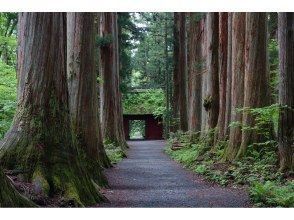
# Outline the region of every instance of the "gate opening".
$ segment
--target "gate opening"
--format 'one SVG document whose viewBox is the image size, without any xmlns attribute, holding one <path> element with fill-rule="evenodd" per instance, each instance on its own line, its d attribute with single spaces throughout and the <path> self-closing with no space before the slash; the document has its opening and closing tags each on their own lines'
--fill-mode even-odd
<svg viewBox="0 0 294 220">
<path fill-rule="evenodd" d="M 139 139 L 145 139 L 145 129 L 146 125 L 145 120 L 131 120 L 130 123 L 130 140 Z"/>
</svg>

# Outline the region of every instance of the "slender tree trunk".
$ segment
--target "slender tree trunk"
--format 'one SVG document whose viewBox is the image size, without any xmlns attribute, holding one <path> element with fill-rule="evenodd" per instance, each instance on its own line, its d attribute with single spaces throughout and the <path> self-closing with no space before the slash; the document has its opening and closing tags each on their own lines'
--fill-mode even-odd
<svg viewBox="0 0 294 220">
<path fill-rule="evenodd" d="M 173 30 L 174 40 L 174 47 L 173 58 L 174 62 L 173 77 L 173 99 L 172 104 L 173 104 L 172 108 L 173 114 L 173 119 L 171 129 L 174 133 L 178 130 L 179 126 L 179 100 L 179 35 L 180 17 L 179 13 L 175 12 L 174 13 L 174 26 Z"/>
<path fill-rule="evenodd" d="M 269 77 L 267 65 L 267 22 L 266 13 L 246 13 L 246 33 L 245 48 L 246 46 L 245 55 L 245 73 L 244 96 L 244 108 L 251 108 L 262 107 L 268 105 L 270 100 L 270 97 L 268 93 L 268 81 Z M 245 153 L 247 146 L 259 140 L 261 136 L 254 131 L 250 129 L 245 129 L 242 133 L 242 141 L 240 149 L 237 156 L 242 157 Z M 243 113 L 243 127 L 252 127 L 255 123 L 254 118 L 246 109 Z"/>
<path fill-rule="evenodd" d="M 226 99 L 227 77 L 227 63 L 228 41 L 228 13 L 219 13 L 219 67 L 219 73 L 220 81 L 219 79 L 220 85 L 219 92 L 220 96 L 219 107 L 219 113 L 217 127 L 218 128 L 216 134 L 216 141 L 221 141 L 225 139 L 225 129 L 226 107 Z"/>
<path fill-rule="evenodd" d="M 280 73 L 279 96 L 279 103 L 282 108 L 280 112 L 279 119 L 278 140 L 279 144 L 280 164 L 280 171 L 294 171 L 294 104 L 294 39 L 294 13 L 279 13 L 278 18 L 278 34 L 280 50 L 279 54 L 280 64 Z"/>
<path fill-rule="evenodd" d="M 1 164 L 7 169 L 19 169 L 25 173 L 26 180 L 32 182 L 33 188 L 36 192 L 41 192 L 49 196 L 61 196 L 65 199 L 76 205 L 92 205 L 98 203 L 103 198 L 92 183 L 87 170 L 84 165 L 85 161 L 79 156 L 80 146 L 73 133 L 70 118 L 68 100 L 68 92 L 66 72 L 66 13 L 20 13 L 19 18 L 19 39 L 18 72 L 19 79 L 18 86 L 18 106 L 12 126 L 5 136 L 4 140 L 0 145 Z"/>
<path fill-rule="evenodd" d="M 179 78 L 179 101 L 178 106 L 179 104 L 180 125 L 180 129 L 183 131 L 187 131 L 188 127 L 187 110 L 187 85 L 186 81 L 187 69 L 186 42 L 186 13 L 180 13 L 179 18 L 179 24 L 180 22 L 179 31 L 179 58 L 178 56 L 179 64 L 179 72 L 178 70 Z"/>
<path fill-rule="evenodd" d="M 100 36 L 106 38 L 111 38 L 111 42 L 107 43 L 107 45 L 102 45 L 100 51 L 100 72 L 102 80 L 102 85 L 100 89 L 101 107 L 102 131 L 104 139 L 108 142 L 112 142 L 119 146 L 124 150 L 127 146 L 123 130 L 122 113 L 121 94 L 119 90 L 118 53 L 117 28 L 116 13 L 102 13 L 102 20 L 100 30 Z"/>
<path fill-rule="evenodd" d="M 237 112 L 235 108 L 242 108 L 244 101 L 244 78 L 245 68 L 244 64 L 245 60 L 244 56 L 245 48 L 245 25 L 246 13 L 239 13 L 235 12 L 237 13 L 232 13 L 232 65 L 232 73 L 231 96 L 231 122 L 235 122 L 242 123 L 242 113 Z M 230 127 L 229 138 L 229 143 L 225 153 L 225 159 L 230 161 L 234 160 L 238 152 L 241 141 L 242 134 L 240 125 L 236 126 Z"/>
<path fill-rule="evenodd" d="M 4 174 L 1 168 L 0 169 L 0 186 L 1 184 L 0 193 L 0 207 L 34 207 L 35 205 L 34 203 L 30 201 L 19 193 L 18 192 L 11 184 Z"/>
<path fill-rule="evenodd" d="M 198 13 L 190 13 L 189 34 L 189 70 L 188 74 L 190 79 L 189 81 L 190 85 L 190 93 L 188 102 L 189 106 L 189 121 L 188 126 L 190 131 L 195 132 L 199 132 L 201 129 L 201 108 L 202 110 L 201 101 L 201 67 L 198 65 L 201 61 L 201 49 L 199 39 L 201 34 L 200 25 L 200 20 L 198 17 Z"/>
<path fill-rule="evenodd" d="M 100 184 L 106 184 L 106 180 L 101 173 L 101 169 L 97 169 L 98 166 L 110 167 L 110 162 L 105 152 L 101 135 L 98 111 L 98 95 L 96 73 L 96 68 L 95 57 L 96 53 L 95 46 L 95 42 L 96 30 L 94 22 L 94 13 L 67 13 L 67 72 L 69 92 L 69 103 L 72 123 L 74 131 L 86 154 L 90 173 L 93 174 L 93 178 Z"/>
<path fill-rule="evenodd" d="M 227 73 L 226 92 L 226 109 L 224 131 L 225 129 L 224 134 L 226 138 L 229 134 L 229 125 L 231 121 L 231 112 L 232 108 L 231 103 L 231 97 L 232 77 L 232 14 L 234 14 L 230 12 L 229 14 L 228 12 L 228 30 L 227 35 L 228 33 L 227 52 Z"/>
<path fill-rule="evenodd" d="M 208 13 L 207 18 L 207 38 L 208 46 L 207 62 L 208 68 L 208 85 L 209 97 L 206 97 L 209 99 L 210 105 L 209 109 L 208 110 L 208 123 L 209 129 L 213 129 L 216 127 L 218 119 L 219 111 L 219 88 L 218 65 L 218 54 L 219 22 L 218 13 Z"/>
</svg>

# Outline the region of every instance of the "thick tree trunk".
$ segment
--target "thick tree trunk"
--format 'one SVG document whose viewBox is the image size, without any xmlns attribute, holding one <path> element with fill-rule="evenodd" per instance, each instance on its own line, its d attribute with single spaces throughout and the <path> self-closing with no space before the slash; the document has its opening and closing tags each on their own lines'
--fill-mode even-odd
<svg viewBox="0 0 294 220">
<path fill-rule="evenodd" d="M 266 13 L 246 13 L 246 20 L 245 61 L 245 71 L 244 94 L 244 108 L 251 108 L 262 107 L 268 105 L 270 100 L 270 97 L 268 93 L 268 81 L 269 77 L 267 65 L 267 22 Z M 242 136 L 242 141 L 240 149 L 237 156 L 242 157 L 246 150 L 247 146 L 259 140 L 261 136 L 251 129 L 243 129 Z M 242 120 L 243 127 L 253 127 L 255 123 L 254 118 L 246 109 L 243 113 L 243 122 Z"/>
<path fill-rule="evenodd" d="M 217 127 L 216 137 L 216 141 L 221 141 L 225 139 L 225 129 L 226 107 L 226 100 L 227 78 L 227 63 L 228 41 L 228 13 L 224 12 L 225 13 L 219 13 L 219 67 L 219 76 L 220 78 L 219 83 L 220 81 L 219 95 L 220 99 L 219 104 L 219 113 Z"/>
<path fill-rule="evenodd" d="M 294 171 L 294 104 L 294 13 L 279 13 L 278 18 L 278 34 L 280 50 L 279 54 L 280 64 L 280 73 L 279 96 L 279 103 L 282 108 L 280 112 L 279 120 L 278 139 L 279 144 L 280 164 L 280 171 Z"/>
<path fill-rule="evenodd" d="M 207 39 L 208 45 L 207 43 L 208 49 L 207 59 L 208 71 L 208 88 L 209 94 L 207 98 L 206 98 L 209 103 L 208 114 L 208 129 L 214 129 L 217 125 L 218 118 L 219 112 L 219 88 L 218 65 L 218 53 L 219 31 L 219 17 L 218 13 L 207 13 Z"/>
<path fill-rule="evenodd" d="M 189 111 L 189 121 L 188 126 L 189 130 L 193 132 L 197 132 L 201 131 L 201 111 L 202 107 L 201 102 L 201 67 L 198 65 L 201 61 L 201 55 L 200 38 L 201 34 L 200 25 L 200 19 L 198 19 L 198 13 L 190 13 L 189 34 L 189 71 L 188 71 L 190 87 L 189 89 L 190 93 L 188 101 Z"/>
<path fill-rule="evenodd" d="M 35 205 L 34 203 L 30 201 L 26 198 L 17 192 L 17 191 L 11 184 L 4 174 L 1 168 L 0 169 L 0 207 L 34 207 Z"/>
<path fill-rule="evenodd" d="M 244 56 L 245 50 L 245 25 L 246 13 L 233 13 L 232 16 L 232 73 L 231 96 L 231 122 L 235 122 L 242 123 L 242 113 L 237 112 L 235 108 L 242 108 L 244 100 L 244 80 L 245 68 L 244 64 L 245 60 Z M 230 161 L 234 160 L 239 149 L 240 143 L 241 145 L 241 140 L 242 134 L 240 125 L 236 126 L 230 127 L 229 139 L 229 143 L 225 153 L 225 159 Z"/>
<path fill-rule="evenodd" d="M 180 13 L 174 12 L 174 25 L 173 29 L 174 41 L 173 62 L 174 60 L 173 79 L 173 87 L 172 106 L 172 115 L 173 117 L 171 129 L 172 132 L 176 132 L 179 128 L 179 36 L 180 18 Z"/>
<path fill-rule="evenodd" d="M 101 172 L 100 166 L 106 167 L 110 167 L 110 162 L 105 152 L 101 135 L 98 111 L 98 97 L 95 56 L 96 56 L 95 43 L 96 30 L 94 22 L 94 13 L 67 13 L 67 71 L 69 94 L 69 104 L 72 122 L 74 131 L 87 156 L 87 160 L 90 174 L 93 174 L 93 178 L 100 184 L 105 185 L 106 181 Z"/>
<path fill-rule="evenodd" d="M 231 97 L 232 77 L 232 14 L 234 13 L 229 12 L 228 15 L 228 30 L 227 35 L 228 33 L 227 50 L 227 73 L 226 92 L 226 106 L 225 123 L 224 127 L 225 131 L 224 132 L 224 137 L 225 135 L 226 139 L 229 134 L 229 125 L 231 121 L 231 109 L 232 111 L 231 102 L 232 102 Z"/>
<path fill-rule="evenodd" d="M 179 61 L 178 71 L 179 77 L 178 75 L 179 81 L 179 103 L 178 101 L 179 108 L 180 128 L 180 130 L 185 131 L 187 131 L 188 127 L 187 110 L 187 87 L 186 78 L 187 72 L 186 74 L 187 69 L 186 42 L 186 13 L 179 13 L 179 52 L 178 63 Z"/>
<path fill-rule="evenodd" d="M 121 94 L 119 90 L 119 64 L 118 60 L 117 21 L 116 13 L 102 13 L 101 19 L 100 33 L 100 37 L 107 39 L 105 40 L 111 39 L 111 42 L 109 42 L 105 45 L 101 45 L 100 56 L 100 72 L 102 80 L 102 85 L 100 89 L 101 108 L 102 134 L 106 142 L 111 142 L 120 147 L 124 150 L 127 146 L 125 139 L 123 128 L 122 117 L 122 111 Z"/>
<path fill-rule="evenodd" d="M 79 155 L 80 147 L 72 131 L 68 102 L 68 92 L 66 72 L 66 13 L 20 13 L 19 18 L 20 23 L 18 32 L 20 41 L 18 59 L 18 74 L 19 78 L 18 99 L 18 108 L 11 128 L 0 145 L 1 153 L 1 163 L 8 169 L 19 169 L 26 173 L 25 178 L 31 181 L 36 192 L 41 192 L 46 195 L 53 196 L 59 195 L 76 205 L 92 205 L 98 203 L 103 198 L 92 183 L 88 172 L 84 166 L 85 161 Z"/>
</svg>

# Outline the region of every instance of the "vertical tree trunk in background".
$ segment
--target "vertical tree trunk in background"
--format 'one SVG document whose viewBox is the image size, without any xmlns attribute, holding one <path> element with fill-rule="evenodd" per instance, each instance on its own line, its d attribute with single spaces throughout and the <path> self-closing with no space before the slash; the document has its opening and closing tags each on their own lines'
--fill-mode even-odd
<svg viewBox="0 0 294 220">
<path fill-rule="evenodd" d="M 294 13 L 279 13 L 278 18 L 278 33 L 280 52 L 279 51 L 280 67 L 280 73 L 279 96 L 279 103 L 282 107 L 279 117 L 278 140 L 279 145 L 280 163 L 280 171 L 293 171 L 294 169 L 294 113 L 294 57 Z M 283 106 L 288 106 L 284 108 Z"/>
<path fill-rule="evenodd" d="M 100 89 L 101 107 L 101 111 L 102 131 L 104 139 L 108 142 L 111 142 L 120 147 L 124 150 L 127 146 L 123 130 L 122 117 L 122 111 L 121 94 L 119 90 L 119 78 L 118 45 L 118 41 L 117 22 L 117 18 L 116 13 L 102 13 L 101 19 L 100 36 L 106 39 L 111 39 L 111 41 L 104 45 L 101 45 L 100 54 L 100 72 L 102 80 L 102 85 Z"/>
<path fill-rule="evenodd" d="M 207 39 L 208 45 L 207 43 L 208 49 L 207 59 L 208 71 L 208 87 L 210 103 L 210 107 L 208 113 L 208 123 L 209 129 L 213 129 L 216 127 L 218 119 L 219 111 L 219 88 L 218 65 L 218 53 L 219 31 L 219 20 L 218 13 L 208 13 L 207 16 Z"/>
<path fill-rule="evenodd" d="M 251 108 L 262 107 L 268 105 L 270 100 L 268 84 L 269 76 L 268 68 L 267 63 L 267 22 L 266 13 L 246 13 L 246 20 L 245 61 L 245 71 L 244 94 L 244 108 Z M 242 157 L 246 150 L 247 146 L 259 140 L 260 136 L 261 135 L 257 135 L 255 131 L 246 129 L 242 133 L 242 141 L 240 149 L 237 156 Z M 243 120 L 242 122 L 244 127 L 250 127 L 254 126 L 254 117 L 245 110 L 243 113 Z"/>
<path fill-rule="evenodd" d="M 231 96 L 231 122 L 237 122 L 242 123 L 242 113 L 236 112 L 236 108 L 242 108 L 244 100 L 244 80 L 245 68 L 244 64 L 245 60 L 244 56 L 245 50 L 245 25 L 246 13 L 232 13 L 232 56 L 231 54 L 232 60 L 232 70 L 231 75 L 232 73 Z M 229 143 L 225 153 L 225 159 L 229 161 L 234 160 L 239 149 L 241 143 L 241 139 L 242 135 L 240 124 L 239 126 L 230 127 L 229 136 Z"/>
<path fill-rule="evenodd" d="M 40 191 L 49 196 L 61 196 L 66 200 L 73 202 L 77 205 L 94 205 L 102 199 L 97 190 L 91 181 L 88 171 L 84 166 L 85 161 L 79 156 L 80 147 L 75 139 L 75 135 L 72 131 L 68 102 L 68 91 L 66 73 L 66 13 L 20 13 L 19 18 L 19 43 L 18 66 L 19 85 L 18 92 L 18 106 L 12 126 L 5 136 L 4 140 L 0 144 L 1 162 L 6 169 L 16 169 L 28 171 L 25 175 L 27 181 L 31 181 L 34 191 L 40 193 Z"/>
<path fill-rule="evenodd" d="M 226 109 L 224 131 L 224 135 L 226 138 L 229 134 L 229 125 L 231 121 L 231 109 L 232 111 L 231 104 L 231 96 L 232 76 L 232 14 L 234 13 L 229 12 L 228 15 L 228 30 L 227 35 L 228 33 L 227 50 L 227 73 L 226 92 Z"/>
<path fill-rule="evenodd" d="M 2 170 L 2 168 L 0 168 L 0 187 L 1 185 L 0 192 L 0 207 L 33 207 L 35 206 L 33 202 L 30 201 L 17 192 L 17 190 L 13 187 L 4 174 Z"/>
<path fill-rule="evenodd" d="M 178 60 L 179 64 L 178 68 L 179 80 L 179 101 L 178 105 L 179 105 L 180 126 L 180 130 L 185 131 L 187 131 L 188 127 L 187 110 L 187 89 L 186 74 L 187 68 L 186 63 L 187 65 L 186 46 L 186 13 L 179 13 L 179 55 Z"/>
<path fill-rule="evenodd" d="M 219 113 L 217 127 L 218 129 L 216 135 L 216 141 L 221 141 L 225 139 L 225 129 L 226 107 L 226 99 L 227 77 L 227 63 L 228 41 L 228 13 L 219 13 L 219 78 L 220 76 L 219 83 L 220 81 L 219 95 L 220 99 L 219 104 Z"/>
<path fill-rule="evenodd" d="M 69 92 L 69 102 L 72 124 L 77 137 L 87 156 L 87 160 L 90 173 L 93 174 L 93 177 L 100 185 L 106 182 L 101 173 L 101 169 L 96 168 L 100 166 L 110 167 L 110 162 L 105 152 L 101 135 L 98 111 L 98 97 L 95 56 L 96 56 L 95 43 L 96 29 L 94 21 L 95 13 L 67 13 L 67 72 Z"/>
<path fill-rule="evenodd" d="M 190 13 L 189 34 L 189 71 L 188 71 L 190 87 L 190 93 L 188 101 L 189 115 L 189 121 L 188 126 L 189 130 L 193 132 L 197 132 L 201 130 L 201 108 L 202 110 L 201 101 L 201 69 L 198 64 L 201 60 L 201 52 L 199 36 L 200 34 L 200 24 L 197 13 Z"/>
<path fill-rule="evenodd" d="M 173 99 L 172 104 L 173 104 L 172 108 L 173 114 L 172 112 L 173 119 L 171 129 L 171 131 L 175 132 L 179 129 L 179 125 L 178 121 L 179 117 L 179 32 L 180 20 L 179 15 L 181 13 L 174 12 L 174 29 L 173 27 L 174 42 L 173 61 L 174 61 L 173 78 Z"/>
</svg>

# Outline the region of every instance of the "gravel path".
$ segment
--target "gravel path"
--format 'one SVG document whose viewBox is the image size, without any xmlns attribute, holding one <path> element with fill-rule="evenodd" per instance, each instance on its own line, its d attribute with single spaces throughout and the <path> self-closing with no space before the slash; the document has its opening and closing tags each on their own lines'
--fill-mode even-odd
<svg viewBox="0 0 294 220">
<path fill-rule="evenodd" d="M 133 141 L 129 143 L 128 157 L 114 167 L 104 171 L 109 181 L 110 189 L 104 189 L 102 193 L 108 198 L 110 202 L 97 205 L 100 207 L 247 207 L 250 205 L 247 193 L 239 189 L 227 188 L 223 188 L 205 181 L 197 175 L 181 167 L 181 165 L 173 161 L 165 154 L 163 150 L 165 143 L 164 141 Z"/>
</svg>

